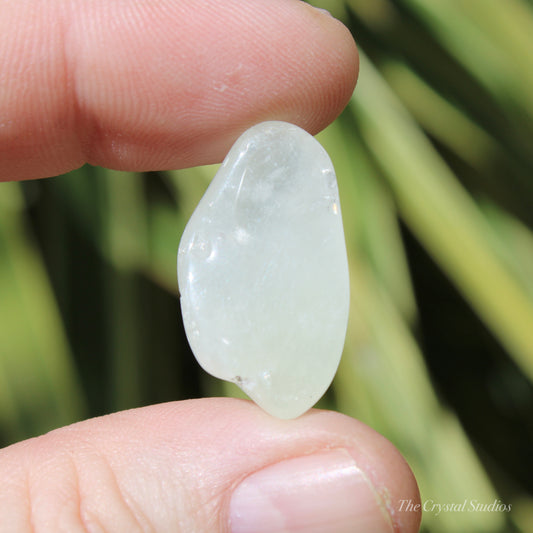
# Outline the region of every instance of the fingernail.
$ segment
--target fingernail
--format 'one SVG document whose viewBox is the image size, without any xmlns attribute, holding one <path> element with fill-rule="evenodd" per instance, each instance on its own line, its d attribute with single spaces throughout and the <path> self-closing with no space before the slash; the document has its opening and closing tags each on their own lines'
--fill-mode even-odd
<svg viewBox="0 0 533 533">
<path fill-rule="evenodd" d="M 292 532 L 311 533 L 351 533 L 358 531 L 369 533 L 392 533 L 393 529 L 389 515 L 380 497 L 364 473 L 360 470 L 347 450 L 333 450 L 283 461 L 252 474 L 238 485 L 232 496 L 230 504 L 231 533 L 288 533 Z"/>
</svg>

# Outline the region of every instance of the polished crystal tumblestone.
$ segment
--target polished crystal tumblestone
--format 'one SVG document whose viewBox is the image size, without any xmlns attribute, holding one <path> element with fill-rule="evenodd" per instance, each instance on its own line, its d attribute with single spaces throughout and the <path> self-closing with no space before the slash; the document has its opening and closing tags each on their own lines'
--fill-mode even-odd
<svg viewBox="0 0 533 533">
<path fill-rule="evenodd" d="M 213 376 L 236 383 L 265 411 L 280 418 L 294 418 L 312 407 L 328 388 L 336 372 L 344 344 L 349 306 L 349 282 L 346 252 L 335 171 L 327 153 L 313 137 L 297 126 L 282 122 L 263 122 L 249 129 L 234 144 L 185 228 L 178 251 L 178 278 L 183 319 L 188 340 L 200 365 Z"/>
</svg>

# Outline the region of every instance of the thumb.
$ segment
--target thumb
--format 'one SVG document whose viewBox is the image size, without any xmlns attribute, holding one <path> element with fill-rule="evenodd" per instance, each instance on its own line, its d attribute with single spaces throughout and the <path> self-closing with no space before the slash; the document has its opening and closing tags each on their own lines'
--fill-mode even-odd
<svg viewBox="0 0 533 533">
<path fill-rule="evenodd" d="M 4 449 L 0 453 L 0 531 L 9 533 L 66 531 L 111 532 L 291 532 L 418 532 L 419 513 L 399 513 L 399 500 L 419 501 L 418 490 L 408 466 L 391 444 L 364 425 L 343 415 L 322 411 L 312 411 L 296 420 L 284 421 L 273 419 L 248 402 L 229 399 L 208 399 L 166 404 L 124 412 L 80 423 Z"/>
</svg>

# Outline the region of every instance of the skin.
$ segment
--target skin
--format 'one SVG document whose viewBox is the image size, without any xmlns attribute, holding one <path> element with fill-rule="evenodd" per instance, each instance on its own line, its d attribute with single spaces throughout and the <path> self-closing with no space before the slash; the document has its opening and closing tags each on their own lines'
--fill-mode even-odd
<svg viewBox="0 0 533 533">
<path fill-rule="evenodd" d="M 353 41 L 342 24 L 298 1 L 227 0 L 223 3 L 213 0 L 132 2 L 128 0 L 57 1 L 0 1 L 0 55 L 2 62 L 0 81 L 8 87 L 0 92 L 0 175 L 4 179 L 24 179 L 57 175 L 89 163 L 122 170 L 149 170 L 179 168 L 220 161 L 238 135 L 249 126 L 266 118 L 292 121 L 315 134 L 338 116 L 351 94 L 357 75 L 357 57 Z"/>
<path fill-rule="evenodd" d="M 0 181 L 30 179 L 65 173 L 86 163 L 134 171 L 177 168 L 220 161 L 240 132 L 258 121 L 279 119 L 293 122 L 316 134 L 339 115 L 352 93 L 358 73 L 357 51 L 349 33 L 341 23 L 297 0 L 166 0 L 146 2 L 94 0 L 0 1 Z M 98 523 L 107 531 L 138 531 L 140 525 L 151 531 L 228 531 L 228 507 L 232 490 L 243 478 L 273 463 L 327 449 L 347 448 L 378 490 L 392 502 L 407 498 L 419 503 L 418 486 L 408 466 L 393 445 L 359 421 L 337 413 L 314 410 L 293 421 L 277 421 L 249 402 L 229 399 L 205 399 L 152 406 L 85 421 L 0 450 L 0 531 L 12 533 L 71 531 L 88 531 L 91 523 Z M 420 517 L 416 512 L 392 516 L 396 532 L 418 532 Z"/>
</svg>

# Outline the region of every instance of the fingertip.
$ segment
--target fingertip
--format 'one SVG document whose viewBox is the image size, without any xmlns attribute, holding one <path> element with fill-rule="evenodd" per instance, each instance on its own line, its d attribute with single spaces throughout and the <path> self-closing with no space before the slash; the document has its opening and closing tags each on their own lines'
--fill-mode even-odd
<svg viewBox="0 0 533 533">
<path fill-rule="evenodd" d="M 304 4 L 309 12 L 309 16 L 315 21 L 323 36 L 324 60 L 317 64 L 317 69 L 315 73 L 317 86 L 322 88 L 321 98 L 310 107 L 317 110 L 314 117 L 309 116 L 310 124 L 299 124 L 313 134 L 318 133 L 333 121 L 347 105 L 353 93 L 359 75 L 359 55 L 355 41 L 349 29 L 341 22 L 325 10 L 313 7 L 308 4 Z"/>
<path fill-rule="evenodd" d="M 104 529 L 131 531 L 140 523 L 148 529 L 182 531 L 274 531 L 280 523 L 288 531 L 306 526 L 338 531 L 390 531 L 412 533 L 417 531 L 417 515 L 405 517 L 394 512 L 398 499 L 418 500 L 416 484 L 408 466 L 390 443 L 362 423 L 338 413 L 313 410 L 295 420 L 278 420 L 265 413 L 252 403 L 241 400 L 211 398 L 164 404 L 123 412 L 79 423 L 7 449 L 0 454 L 0 477 L 8 480 L 0 489 L 0 513 L 12 523 L 26 524 L 30 515 L 35 528 L 62 524 L 68 531 L 87 524 Z"/>
<path fill-rule="evenodd" d="M 148 3 L 75 1 L 66 5 L 57 1 L 37 10 L 38 2 L 11 5 L 4 13 L 2 26 L 9 35 L 5 76 L 10 82 L 7 97 L 0 101 L 0 115 L 3 125 L 0 168 L 1 179 L 23 179 L 53 175 L 75 168 L 85 162 L 122 170 L 144 171 L 179 168 L 220 161 L 239 134 L 254 123 L 276 119 L 292 122 L 316 134 L 339 114 L 351 96 L 357 75 L 357 52 L 351 35 L 343 25 L 299 0 L 271 0 L 267 1 L 163 0 Z M 26 11 L 32 14 L 32 26 L 24 25 Z"/>
<path fill-rule="evenodd" d="M 162 170 L 220 162 L 238 136 L 251 125 L 266 120 L 282 120 L 294 123 L 315 134 L 334 120 L 345 106 L 353 92 L 358 70 L 358 58 L 354 40 L 345 26 L 299 0 L 271 0 L 267 2 L 247 2 L 229 0 L 223 4 L 210 0 L 182 3 L 159 2 L 149 21 L 158 30 L 147 39 L 144 19 L 138 14 L 127 17 L 129 27 L 115 33 L 109 31 L 97 48 L 93 38 L 81 42 L 83 62 L 77 66 L 77 99 L 86 130 L 94 132 L 86 150 L 88 162 L 121 170 Z M 104 86 L 93 77 L 94 65 L 98 66 L 107 82 Z M 124 16 L 121 11 L 109 21 Z M 107 54 L 107 50 L 116 50 L 116 54 Z"/>
</svg>

